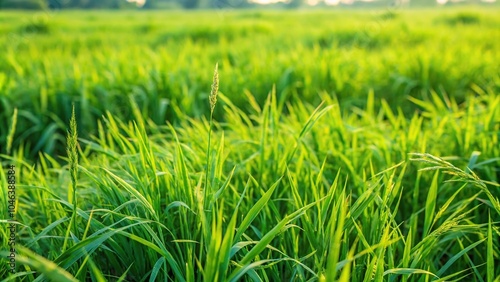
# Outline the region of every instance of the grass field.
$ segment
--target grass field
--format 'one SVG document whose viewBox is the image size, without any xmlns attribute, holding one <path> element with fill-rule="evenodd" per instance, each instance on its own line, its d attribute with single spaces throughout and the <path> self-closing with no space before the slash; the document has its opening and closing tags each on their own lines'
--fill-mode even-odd
<svg viewBox="0 0 500 282">
<path fill-rule="evenodd" d="M 6 207 L 1 212 L 0 278 L 13 281 L 500 281 L 500 31 L 499 7 L 486 8 L 471 7 L 427 10 L 254 11 L 154 12 L 0 12 L 0 63 L 0 175 L 2 208 L 15 204 L 14 225 Z M 12 225 L 16 226 L 16 273 L 12 274 L 8 261 Z M 9 182 L 15 175 L 15 200 Z"/>
</svg>

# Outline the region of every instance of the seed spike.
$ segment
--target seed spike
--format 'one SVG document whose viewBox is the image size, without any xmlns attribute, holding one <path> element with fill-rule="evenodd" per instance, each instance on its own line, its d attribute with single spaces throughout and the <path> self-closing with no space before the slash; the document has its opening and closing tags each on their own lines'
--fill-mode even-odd
<svg viewBox="0 0 500 282">
<path fill-rule="evenodd" d="M 210 103 L 211 114 L 213 114 L 217 100 L 217 96 L 219 87 L 218 65 L 218 63 L 216 63 L 214 71 L 213 82 L 209 99 Z"/>
</svg>

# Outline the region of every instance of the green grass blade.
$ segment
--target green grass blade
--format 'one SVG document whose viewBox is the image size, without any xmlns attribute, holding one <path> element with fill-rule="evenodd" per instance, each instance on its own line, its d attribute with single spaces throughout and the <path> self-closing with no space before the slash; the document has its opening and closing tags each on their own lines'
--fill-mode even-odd
<svg viewBox="0 0 500 282">
<path fill-rule="evenodd" d="M 241 236 L 250 225 L 251 223 L 265 206 L 271 197 L 271 196 L 281 181 L 280 177 L 268 190 L 253 206 L 248 212 L 245 217 L 242 221 L 240 225 L 239 224 L 235 237 L 234 235 L 234 240 L 237 241 L 239 240 Z"/>
<path fill-rule="evenodd" d="M 424 223 L 423 232 L 422 236 L 425 237 L 428 235 L 433 221 L 435 213 L 434 215 L 436 205 L 436 201 L 438 188 L 438 183 L 437 181 L 439 173 L 436 171 L 430 187 L 429 186 L 429 191 L 427 196 L 425 210 L 425 216 Z"/>
<path fill-rule="evenodd" d="M 439 277 L 432 273 L 432 272 L 420 269 L 408 268 L 393 268 L 395 269 L 390 269 L 385 271 L 383 274 L 385 276 L 390 274 L 403 275 L 422 274 L 428 275 L 432 276 L 436 278 L 440 278 Z"/>
<path fill-rule="evenodd" d="M 158 259 L 152 269 L 149 281 L 152 282 L 156 281 L 157 277 L 162 266 L 165 262 L 165 257 L 162 257 Z"/>
<path fill-rule="evenodd" d="M 466 253 L 477 246 L 482 243 L 487 239 L 485 238 L 470 245 L 459 252 L 449 259 L 447 263 L 440 269 L 439 270 L 436 274 L 439 277 L 443 275 L 450 267 L 455 262 Z"/>
<path fill-rule="evenodd" d="M 492 227 L 491 217 L 489 214 L 488 222 L 487 243 L 487 281 L 493 281 L 495 273 L 494 258 L 493 238 Z"/>
<path fill-rule="evenodd" d="M 17 263 L 29 266 L 43 275 L 41 276 L 51 281 L 70 282 L 74 282 L 78 281 L 68 272 L 64 269 L 59 266 L 54 262 L 47 259 L 37 254 L 26 248 L 21 246 L 17 246 L 18 254 L 16 258 Z M 4 254 L 1 255 L 4 256 Z"/>
</svg>

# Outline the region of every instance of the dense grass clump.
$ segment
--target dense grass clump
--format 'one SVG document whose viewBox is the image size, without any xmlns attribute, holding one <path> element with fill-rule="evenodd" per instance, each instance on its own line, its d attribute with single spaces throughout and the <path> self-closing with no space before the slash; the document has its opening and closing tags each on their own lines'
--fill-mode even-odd
<svg viewBox="0 0 500 282">
<path fill-rule="evenodd" d="M 54 29 L 48 34 L 36 34 L 18 42 L 16 52 L 24 52 L 26 57 L 15 56 L 12 46 L 0 58 L 0 108 L 6 126 L 1 128 L 0 204 L 7 207 L 7 163 L 16 165 L 17 274 L 11 274 L 7 264 L 9 228 L 0 228 L 0 277 L 6 281 L 496 281 L 500 280 L 500 102 L 496 42 L 485 34 L 499 24 L 487 11 L 478 11 L 482 20 L 473 27 L 464 25 L 460 39 L 449 32 L 450 27 L 438 21 L 423 21 L 424 17 L 440 17 L 436 12 L 403 11 L 396 16 L 373 15 L 385 29 L 360 29 L 359 22 L 329 21 L 332 16 L 347 20 L 342 14 L 321 12 L 282 14 L 268 12 L 238 13 L 228 12 L 218 24 L 206 14 L 169 14 L 171 21 L 160 22 L 163 14 L 150 13 L 149 21 L 134 13 L 60 14 L 51 19 Z M 293 24 L 297 33 L 289 39 L 281 28 L 268 22 L 277 19 Z M 117 33 L 99 32 L 103 15 L 118 21 L 105 27 Z M 143 43 L 134 43 L 135 35 L 120 37 L 132 30 L 144 31 Z M 318 29 L 293 22 L 292 17 L 311 20 Z M 0 212 L 2 227 L 12 223 L 6 209 Z M 197 16 L 183 37 L 178 26 Z M 227 23 L 235 24 L 225 34 L 212 35 Z M 61 40 L 57 54 L 48 48 L 55 38 Z M 358 11 L 350 15 L 361 20 L 367 13 Z M 465 38 L 485 39 L 473 46 Z M 409 14 L 417 16 L 415 22 L 404 19 Z M 464 43 L 459 49 L 453 41 Z"/>
<path fill-rule="evenodd" d="M 479 24 L 481 20 L 480 16 L 478 14 L 467 12 L 463 12 L 447 17 L 446 16 L 443 20 L 444 22 L 452 26 L 461 25 L 470 25 Z"/>
<path fill-rule="evenodd" d="M 24 34 L 22 33 L 31 34 L 48 34 L 50 33 L 52 28 L 49 21 L 47 17 L 49 16 L 45 15 L 43 16 L 34 18 L 20 27 L 19 29 L 19 33 Z"/>
</svg>

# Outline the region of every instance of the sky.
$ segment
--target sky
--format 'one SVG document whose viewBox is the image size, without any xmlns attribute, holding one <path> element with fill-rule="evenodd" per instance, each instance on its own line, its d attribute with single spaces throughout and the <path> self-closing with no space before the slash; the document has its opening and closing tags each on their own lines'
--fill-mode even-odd
<svg viewBox="0 0 500 282">
<path fill-rule="evenodd" d="M 139 6 L 145 5 L 144 4 L 146 0 L 126 0 L 129 2 L 133 2 L 137 3 L 138 7 Z"/>
</svg>

